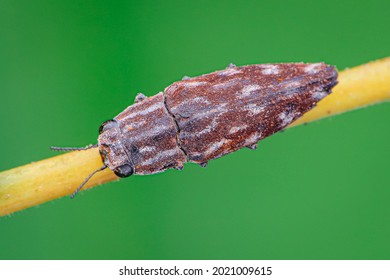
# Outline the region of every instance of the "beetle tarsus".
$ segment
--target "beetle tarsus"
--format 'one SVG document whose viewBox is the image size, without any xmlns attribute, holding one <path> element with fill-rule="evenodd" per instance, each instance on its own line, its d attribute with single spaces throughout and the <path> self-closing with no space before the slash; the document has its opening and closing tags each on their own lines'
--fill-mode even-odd
<svg viewBox="0 0 390 280">
<path fill-rule="evenodd" d="M 138 103 L 145 100 L 146 99 L 148 98 L 142 93 L 138 93 L 135 98 L 135 103 Z"/>
<path fill-rule="evenodd" d="M 256 142 L 255 144 L 249 145 L 246 147 L 252 150 L 256 150 L 258 146 L 258 145 Z"/>
</svg>

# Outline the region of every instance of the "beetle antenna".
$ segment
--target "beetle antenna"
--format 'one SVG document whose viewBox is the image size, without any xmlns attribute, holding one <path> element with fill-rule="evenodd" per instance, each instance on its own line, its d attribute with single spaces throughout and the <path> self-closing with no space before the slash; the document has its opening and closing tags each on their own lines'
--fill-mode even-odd
<svg viewBox="0 0 390 280">
<path fill-rule="evenodd" d="M 104 164 L 102 167 L 92 172 L 80 185 L 71 195 L 70 197 L 72 200 L 75 196 L 82 188 L 90 179 L 90 178 L 98 172 L 99 172 L 107 168 L 106 164 L 105 166 Z"/>
<path fill-rule="evenodd" d="M 76 151 L 87 150 L 93 148 L 98 147 L 98 144 L 92 144 L 94 145 L 89 145 L 85 147 L 59 147 L 51 146 L 50 149 L 56 151 Z"/>
</svg>

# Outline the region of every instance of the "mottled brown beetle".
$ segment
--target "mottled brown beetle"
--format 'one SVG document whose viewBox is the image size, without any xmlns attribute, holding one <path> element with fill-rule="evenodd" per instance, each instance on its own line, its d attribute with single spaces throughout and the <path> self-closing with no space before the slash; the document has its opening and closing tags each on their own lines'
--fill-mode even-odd
<svg viewBox="0 0 390 280">
<path fill-rule="evenodd" d="M 232 64 L 224 70 L 192 78 L 187 77 L 167 87 L 164 91 L 148 98 L 142 94 L 138 94 L 134 104 L 127 108 L 113 119 L 103 123 L 99 129 L 98 146 L 104 165 L 89 176 L 72 195 L 76 194 L 92 175 L 108 167 L 119 177 L 127 177 L 133 174 L 147 175 L 162 172 L 169 168 L 182 169 L 185 162 L 189 161 L 204 166 L 211 160 L 245 147 L 255 149 L 258 141 L 279 131 L 311 109 L 322 99 L 328 95 L 337 83 L 337 70 L 332 66 L 321 63 L 310 64 L 298 63 L 268 64 L 237 67 Z M 58 150 L 73 150 L 87 149 L 95 146 L 83 148 L 52 148 Z"/>
</svg>

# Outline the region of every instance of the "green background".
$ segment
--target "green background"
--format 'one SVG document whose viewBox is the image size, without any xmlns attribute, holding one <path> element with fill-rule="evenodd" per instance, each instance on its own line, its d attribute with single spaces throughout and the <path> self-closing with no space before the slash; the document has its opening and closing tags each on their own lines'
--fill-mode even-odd
<svg viewBox="0 0 390 280">
<path fill-rule="evenodd" d="M 194 164 L 187 164 L 183 171 L 172 171 L 150 176 L 135 176 L 81 193 L 74 201 L 66 197 L 0 219 L 0 259 L 390 259 L 390 162 L 389 135 L 390 104 L 381 104 L 316 122 L 279 133 L 262 141 L 256 151 L 245 149 L 211 162 L 205 170 Z M 1 150 L 0 171 L 56 155 L 48 146 L 82 146 L 96 142 L 98 126 L 104 121 L 113 117 L 132 103 L 137 92 L 153 95 L 184 75 L 194 76 L 225 68 L 231 62 L 239 65 L 274 62 L 324 61 L 343 69 L 390 55 L 390 2 L 377 0 L 363 1 L 167 1 L 10 1 L 0 0 L 0 88 Z"/>
</svg>

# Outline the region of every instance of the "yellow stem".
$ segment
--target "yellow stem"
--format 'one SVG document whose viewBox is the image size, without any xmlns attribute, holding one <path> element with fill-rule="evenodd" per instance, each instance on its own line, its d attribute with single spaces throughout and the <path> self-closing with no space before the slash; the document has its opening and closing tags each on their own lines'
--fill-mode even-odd
<svg viewBox="0 0 390 280">
<path fill-rule="evenodd" d="M 67 195 L 71 194 L 90 173 L 103 165 L 97 147 L 86 151 L 72 152 L 12 169 L 0 173 L 0 216 L 5 215 Z M 334 89 L 334 93 L 319 102 L 318 106 L 290 125 L 291 126 L 314 121 L 318 119 L 337 114 L 361 107 L 390 100 L 390 57 L 367 64 L 343 71 L 339 75 L 339 83 Z M 83 189 L 89 188 L 118 179 L 112 171 L 106 169 L 92 177 Z"/>
</svg>

